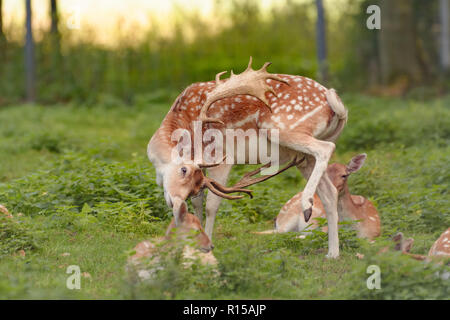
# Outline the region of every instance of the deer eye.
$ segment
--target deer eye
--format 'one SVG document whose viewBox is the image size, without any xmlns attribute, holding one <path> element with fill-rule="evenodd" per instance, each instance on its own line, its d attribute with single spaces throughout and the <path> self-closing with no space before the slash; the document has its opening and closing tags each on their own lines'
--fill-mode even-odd
<svg viewBox="0 0 450 320">
<path fill-rule="evenodd" d="M 186 167 L 182 167 L 181 170 L 182 174 L 185 175 L 186 175 L 187 171 L 187 168 Z"/>
<path fill-rule="evenodd" d="M 342 178 L 345 179 L 350 175 L 348 174 L 346 175 L 342 175 Z"/>
</svg>

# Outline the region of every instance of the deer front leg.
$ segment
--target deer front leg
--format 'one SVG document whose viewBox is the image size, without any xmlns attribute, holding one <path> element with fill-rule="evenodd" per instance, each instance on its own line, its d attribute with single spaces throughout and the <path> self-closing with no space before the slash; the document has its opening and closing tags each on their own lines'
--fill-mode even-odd
<svg viewBox="0 0 450 320">
<path fill-rule="evenodd" d="M 205 231 L 208 236 L 212 242 L 212 237 L 215 219 L 216 214 L 221 202 L 222 198 L 218 196 L 211 192 L 208 192 L 206 199 L 206 203 L 205 207 L 206 215 Z M 232 165 L 223 164 L 217 167 L 212 168 L 208 169 L 208 173 L 209 177 L 224 185 L 226 184 Z"/>
<path fill-rule="evenodd" d="M 339 248 L 338 225 L 338 219 L 337 204 L 338 194 L 337 190 L 328 177 L 327 173 L 325 172 L 320 181 L 317 189 L 317 193 L 324 207 L 326 213 L 328 225 L 328 251 L 327 258 L 337 258 L 339 255 Z"/>
<path fill-rule="evenodd" d="M 194 212 L 197 217 L 200 221 L 201 224 L 203 224 L 203 206 L 204 192 L 202 189 L 197 196 L 191 198 L 191 202 L 194 208 Z"/>
<path fill-rule="evenodd" d="M 337 201 L 338 197 L 338 192 L 325 171 L 319 182 L 317 189 L 317 193 L 324 207 L 327 216 L 328 228 L 328 251 L 327 258 L 337 258 L 339 255 L 338 221 Z M 315 166 L 315 159 L 308 155 L 306 165 L 305 167 L 298 166 L 303 176 L 308 179 L 311 175 Z"/>
</svg>

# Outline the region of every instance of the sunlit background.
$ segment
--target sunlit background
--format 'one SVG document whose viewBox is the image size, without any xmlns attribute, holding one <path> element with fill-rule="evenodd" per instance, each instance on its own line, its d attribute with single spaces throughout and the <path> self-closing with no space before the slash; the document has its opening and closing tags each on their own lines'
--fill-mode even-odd
<svg viewBox="0 0 450 320">
<path fill-rule="evenodd" d="M 172 22 L 186 15 L 196 14 L 215 28 L 226 25 L 229 21 L 225 18 L 217 19 L 213 14 L 224 9 L 230 9 L 231 1 L 197 0 L 166 0 L 162 1 L 154 0 L 100 0 L 96 1 L 84 0 L 59 0 L 58 7 L 61 17 L 68 22 L 64 27 L 69 28 L 71 23 L 76 21 L 79 25 L 79 32 L 82 37 L 88 30 L 95 33 L 96 42 L 108 45 L 114 45 L 117 38 L 116 33 L 117 29 L 142 32 L 154 26 L 160 26 L 163 32 L 170 36 L 173 31 Z M 25 16 L 25 2 L 16 0 L 4 0 L 4 26 L 20 26 L 24 24 Z M 33 14 L 33 27 L 37 30 L 45 30 L 51 23 L 49 14 L 50 10 L 50 0 L 34 0 L 32 4 Z M 270 9 L 284 4 L 285 0 L 260 0 L 259 4 L 262 12 L 267 14 Z M 306 0 L 295 0 L 294 2 L 304 2 Z M 335 0 L 334 2 L 342 2 L 348 0 Z"/>
<path fill-rule="evenodd" d="M 420 95 L 437 95 L 448 90 L 449 46 L 448 0 L 401 0 L 394 3 L 389 1 L 349 0 L 174 0 L 170 1 L 142 0 L 121 1 L 117 0 L 31 0 L 31 20 L 34 49 L 30 56 L 25 56 L 25 0 L 1 0 L 2 10 L 0 84 L 0 104 L 7 104 L 24 100 L 50 103 L 70 101 L 95 103 L 103 99 L 132 103 L 140 96 L 157 95 L 168 96 L 193 82 L 212 79 L 218 71 L 233 69 L 238 71 L 246 65 L 249 56 L 253 56 L 256 65 L 269 61 L 273 62 L 272 70 L 281 73 L 298 74 L 317 79 L 327 85 L 346 90 L 385 95 L 403 95 L 412 90 Z M 367 28 L 368 6 L 378 4 L 381 9 L 382 30 Z M 324 19 L 318 19 L 319 3 L 323 4 Z"/>
</svg>

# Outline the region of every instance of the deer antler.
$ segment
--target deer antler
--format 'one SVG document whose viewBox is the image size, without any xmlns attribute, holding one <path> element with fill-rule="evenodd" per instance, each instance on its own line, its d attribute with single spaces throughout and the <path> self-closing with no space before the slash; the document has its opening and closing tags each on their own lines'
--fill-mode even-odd
<svg viewBox="0 0 450 320">
<path fill-rule="evenodd" d="M 243 188 L 260 182 L 264 181 L 281 173 L 293 166 L 295 166 L 299 164 L 303 161 L 304 161 L 305 157 L 304 157 L 297 161 L 297 157 L 294 157 L 292 161 L 288 163 L 285 167 L 279 170 L 275 173 L 270 175 L 265 175 L 260 177 L 254 178 L 250 178 L 253 176 L 261 172 L 262 169 L 270 167 L 270 163 L 268 163 L 264 165 L 253 171 L 246 173 L 236 184 L 231 187 L 234 188 Z"/>
<path fill-rule="evenodd" d="M 233 188 L 235 187 L 230 188 L 222 185 L 218 182 L 210 178 L 203 175 L 203 181 L 202 183 L 203 187 L 207 187 L 212 192 L 217 195 L 224 198 L 232 200 L 243 198 L 243 195 L 235 196 L 228 195 L 228 193 L 241 192 L 247 193 L 253 199 L 252 191 L 247 189 L 239 188 Z M 210 168 L 215 167 L 222 164 L 226 158 L 226 154 L 221 161 L 216 163 L 209 164 L 201 163 L 197 164 L 199 168 Z"/>
<path fill-rule="evenodd" d="M 253 199 L 252 191 L 244 188 L 251 185 L 264 181 L 283 172 L 291 167 L 299 164 L 306 158 L 304 157 L 297 161 L 297 156 L 295 156 L 292 161 L 288 163 L 285 167 L 277 171 L 276 173 L 255 178 L 250 178 L 253 176 L 261 172 L 262 169 L 270 167 L 270 163 L 265 164 L 257 169 L 247 173 L 236 184 L 231 187 L 226 187 L 214 180 L 205 176 L 203 178 L 203 186 L 208 188 L 212 192 L 218 196 L 228 199 L 232 200 L 244 198 L 242 195 L 236 196 L 228 195 L 228 193 L 241 192 L 248 194 Z M 211 167 L 221 164 L 219 163 L 209 165 L 198 165 L 201 167 Z"/>
<path fill-rule="evenodd" d="M 252 57 L 250 56 L 249 64 L 246 70 L 237 76 L 231 72 L 230 78 L 222 83 L 219 77 L 227 71 L 224 71 L 217 74 L 215 79 L 216 83 L 216 87 L 212 91 L 207 94 L 205 103 L 202 107 L 200 114 L 200 120 L 204 122 L 224 123 L 220 120 L 215 118 L 209 118 L 206 114 L 209 108 L 215 101 L 228 97 L 241 94 L 247 94 L 255 97 L 261 100 L 267 107 L 272 112 L 265 94 L 268 91 L 275 95 L 276 95 L 274 91 L 265 81 L 267 79 L 272 79 L 288 84 L 288 82 L 275 75 L 268 73 L 266 69 L 271 63 L 267 61 L 260 70 L 253 70 L 251 66 L 252 62 Z"/>
<path fill-rule="evenodd" d="M 208 164 L 204 163 L 199 163 L 198 166 L 200 168 L 209 168 L 218 166 L 222 164 L 225 160 L 227 156 L 225 155 L 221 161 L 217 163 Z"/>
<path fill-rule="evenodd" d="M 240 192 L 243 192 L 247 194 L 252 198 L 253 198 L 252 191 L 247 189 L 232 187 L 226 187 L 222 185 L 216 181 L 210 178 L 206 177 L 204 177 L 204 186 L 205 186 L 215 194 L 223 198 L 229 199 L 231 200 L 240 199 L 244 197 L 241 195 L 237 196 L 233 196 L 227 194 L 229 193 Z"/>
</svg>

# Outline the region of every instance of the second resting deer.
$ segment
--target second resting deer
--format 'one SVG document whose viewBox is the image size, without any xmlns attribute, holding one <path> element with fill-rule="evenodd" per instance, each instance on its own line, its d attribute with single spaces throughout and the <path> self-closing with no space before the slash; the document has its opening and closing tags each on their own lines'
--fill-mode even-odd
<svg viewBox="0 0 450 320">
<path fill-rule="evenodd" d="M 134 273 L 142 280 L 150 279 L 158 269 L 160 269 L 159 263 L 161 254 L 160 250 L 169 250 L 173 249 L 173 245 L 182 242 L 183 248 L 183 263 L 184 267 L 188 267 L 192 264 L 193 260 L 199 259 L 201 264 L 215 266 L 218 262 L 212 253 L 213 245 L 211 241 L 204 231 L 198 218 L 192 214 L 188 212 L 185 202 L 180 208 L 179 225 L 175 226 L 175 219 L 173 218 L 167 229 L 166 233 L 164 237 L 143 241 L 136 245 L 134 249 L 135 253 L 129 257 L 127 268 L 130 273 Z"/>
<path fill-rule="evenodd" d="M 450 228 L 447 228 L 433 244 L 426 256 L 424 255 L 410 253 L 414 242 L 413 238 L 404 239 L 403 233 L 399 232 L 393 237 L 393 241 L 396 243 L 395 250 L 400 251 L 404 254 L 409 256 L 417 260 L 424 260 L 428 261 L 442 259 L 446 259 L 450 258 Z"/>
<path fill-rule="evenodd" d="M 354 225 L 357 232 L 358 237 L 372 239 L 379 236 L 381 227 L 379 215 L 373 204 L 367 199 L 361 196 L 350 194 L 347 180 L 350 174 L 358 171 L 362 166 L 366 158 L 366 154 L 361 154 L 352 158 L 347 165 L 336 163 L 329 165 L 326 172 L 329 178 L 338 191 L 338 212 L 340 213 L 339 220 L 347 219 L 354 220 L 361 220 Z M 301 212 L 301 202 L 302 192 L 299 192 L 284 205 L 276 218 L 274 230 L 259 232 L 255 234 L 294 232 L 307 232 L 318 227 L 318 221 L 314 218 L 325 218 L 326 214 L 320 199 L 315 195 L 314 203 L 310 223 L 306 222 Z"/>
</svg>

